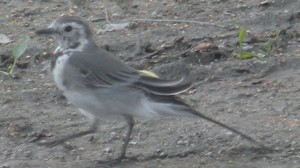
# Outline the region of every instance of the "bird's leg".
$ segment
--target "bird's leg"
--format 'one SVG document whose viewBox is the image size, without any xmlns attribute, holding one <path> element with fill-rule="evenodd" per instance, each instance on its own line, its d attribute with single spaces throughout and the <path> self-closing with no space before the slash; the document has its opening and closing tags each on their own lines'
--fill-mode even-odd
<svg viewBox="0 0 300 168">
<path fill-rule="evenodd" d="M 127 121 L 128 127 L 129 125 L 128 129 L 124 142 L 124 144 L 123 144 L 121 153 L 119 157 L 115 159 L 115 162 L 118 163 L 125 158 L 126 152 L 127 147 L 130 140 L 131 134 L 135 123 L 134 122 L 133 118 L 130 116 L 124 116 L 124 117 Z"/>
<path fill-rule="evenodd" d="M 61 144 L 68 140 L 79 137 L 89 134 L 94 133 L 97 131 L 98 121 L 97 119 L 93 119 L 91 122 L 91 125 L 89 129 L 85 131 L 83 131 L 76 133 L 64 136 L 54 140 L 46 142 L 41 145 L 45 145 L 51 147 Z"/>
</svg>

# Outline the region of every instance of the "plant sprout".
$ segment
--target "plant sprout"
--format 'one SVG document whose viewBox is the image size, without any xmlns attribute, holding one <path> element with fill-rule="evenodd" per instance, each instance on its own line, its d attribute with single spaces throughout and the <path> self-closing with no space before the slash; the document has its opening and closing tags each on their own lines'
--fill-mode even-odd
<svg viewBox="0 0 300 168">
<path fill-rule="evenodd" d="M 13 71 L 17 63 L 19 58 L 23 55 L 26 50 L 27 50 L 29 41 L 30 40 L 29 36 L 26 36 L 24 37 L 15 44 L 12 50 L 13 63 L 8 67 L 7 71 L 0 71 L 2 73 L 8 76 L 12 76 Z"/>
<path fill-rule="evenodd" d="M 238 35 L 239 43 L 239 54 L 241 59 L 249 59 L 253 57 L 254 53 L 252 52 L 244 52 L 243 49 L 243 44 L 244 42 L 246 37 L 246 33 L 247 31 L 244 27 L 240 27 L 239 32 L 239 37 Z"/>
<path fill-rule="evenodd" d="M 263 46 L 265 51 L 268 55 L 272 55 L 271 54 L 274 50 L 274 49 L 270 42 L 268 41 L 266 42 L 265 42 Z"/>
</svg>

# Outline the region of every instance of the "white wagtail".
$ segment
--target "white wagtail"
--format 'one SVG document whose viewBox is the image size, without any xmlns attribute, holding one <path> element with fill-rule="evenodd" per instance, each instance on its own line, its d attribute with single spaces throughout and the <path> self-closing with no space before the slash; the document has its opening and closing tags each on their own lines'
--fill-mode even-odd
<svg viewBox="0 0 300 168">
<path fill-rule="evenodd" d="M 260 147 L 266 148 L 262 144 L 241 132 L 222 123 L 200 113 L 182 101 L 177 95 L 185 91 L 191 87 L 191 82 L 187 76 L 174 80 L 165 80 L 150 76 L 130 67 L 119 60 L 103 49 L 97 46 L 92 38 L 92 33 L 90 27 L 83 19 L 72 16 L 62 16 L 56 20 L 46 28 L 37 31 L 37 34 L 46 34 L 53 35 L 59 43 L 58 47 L 51 62 L 51 70 L 53 74 L 55 83 L 69 101 L 80 109 L 81 113 L 87 117 L 91 122 L 91 126 L 88 130 L 74 134 L 68 135 L 47 144 L 52 146 L 63 143 L 67 140 L 96 132 L 98 123 L 100 119 L 108 119 L 126 121 L 129 126 L 122 149 L 121 154 L 116 160 L 118 162 L 125 158 L 126 149 L 131 135 L 134 124 L 134 118 L 171 117 L 197 117 L 205 119 L 229 130 L 252 142 Z"/>
</svg>

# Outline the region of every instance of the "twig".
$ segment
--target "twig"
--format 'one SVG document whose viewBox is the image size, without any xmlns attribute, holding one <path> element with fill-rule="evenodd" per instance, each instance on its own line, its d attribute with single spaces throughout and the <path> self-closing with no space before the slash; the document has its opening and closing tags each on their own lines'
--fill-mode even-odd
<svg viewBox="0 0 300 168">
<path fill-rule="evenodd" d="M 89 20 L 92 22 L 98 22 L 103 20 L 107 20 L 106 17 L 98 17 L 100 18 L 96 18 Z"/>
<path fill-rule="evenodd" d="M 184 36 L 177 38 L 171 43 L 174 43 L 170 46 L 163 46 L 159 49 L 151 53 L 146 55 L 145 57 L 144 55 L 145 58 L 150 59 L 154 56 L 162 53 L 166 50 L 174 47 L 175 43 L 182 42 L 184 38 Z"/>
<path fill-rule="evenodd" d="M 132 19 L 135 21 L 140 21 L 155 22 L 173 22 L 188 23 L 193 23 L 202 25 L 206 25 L 215 26 L 223 28 L 228 28 L 228 27 L 221 25 L 213 23 L 205 22 L 194 21 L 188 20 L 167 20 L 151 19 Z"/>
<path fill-rule="evenodd" d="M 163 49 L 160 49 L 156 51 L 151 53 L 144 56 L 145 58 L 150 59 L 154 56 L 159 54 L 162 53 L 165 48 L 161 48 Z"/>
<path fill-rule="evenodd" d="M 111 23 L 108 18 L 108 15 L 107 8 L 105 8 L 105 18 L 108 23 L 111 24 Z"/>
</svg>

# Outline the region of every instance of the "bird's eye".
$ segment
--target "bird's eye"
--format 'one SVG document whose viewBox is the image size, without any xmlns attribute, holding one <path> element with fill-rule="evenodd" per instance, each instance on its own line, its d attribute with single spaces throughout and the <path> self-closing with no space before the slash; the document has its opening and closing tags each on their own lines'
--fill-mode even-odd
<svg viewBox="0 0 300 168">
<path fill-rule="evenodd" d="M 71 32 L 73 28 L 72 26 L 66 26 L 64 29 L 65 32 Z"/>
</svg>

